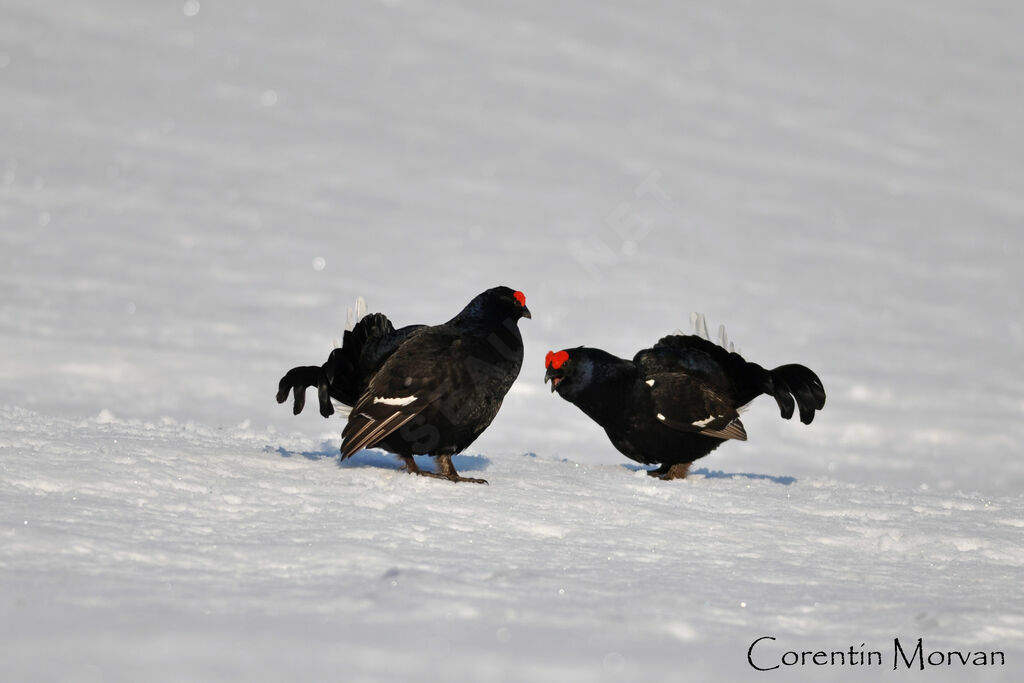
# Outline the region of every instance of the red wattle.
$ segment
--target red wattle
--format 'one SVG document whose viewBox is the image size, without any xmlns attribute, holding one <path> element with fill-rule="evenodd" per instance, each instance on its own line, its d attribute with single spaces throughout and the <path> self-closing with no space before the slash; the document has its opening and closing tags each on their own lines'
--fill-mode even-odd
<svg viewBox="0 0 1024 683">
<path fill-rule="evenodd" d="M 569 360 L 569 353 L 563 350 L 558 352 L 549 351 L 546 356 L 546 367 L 556 369 L 556 370 L 561 368 L 563 364 Z"/>
</svg>

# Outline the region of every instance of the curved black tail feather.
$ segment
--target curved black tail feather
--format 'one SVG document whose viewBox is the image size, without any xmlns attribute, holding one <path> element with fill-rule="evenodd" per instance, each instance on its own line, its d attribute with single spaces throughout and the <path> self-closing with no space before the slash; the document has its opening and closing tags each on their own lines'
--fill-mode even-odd
<svg viewBox="0 0 1024 683">
<path fill-rule="evenodd" d="M 305 407 L 305 391 L 310 385 L 318 388 L 319 411 L 323 417 L 329 417 L 335 412 L 331 398 L 351 407 L 355 404 L 363 390 L 369 376 L 394 348 L 395 328 L 384 314 L 374 313 L 363 317 L 352 329 L 345 331 L 342 346 L 333 350 L 323 366 L 301 366 L 290 369 L 280 380 L 276 400 L 283 404 L 291 391 L 294 398 L 293 413 L 298 415 Z"/>
<path fill-rule="evenodd" d="M 769 371 L 771 382 L 770 390 L 766 392 L 774 397 L 779 407 L 781 416 L 785 419 L 791 419 L 795 408 L 799 409 L 801 423 L 809 424 L 813 421 L 816 410 L 820 410 L 825 406 L 826 394 L 819 377 L 807 367 L 797 364 L 787 364 Z"/>
<path fill-rule="evenodd" d="M 345 331 L 342 346 L 333 350 L 323 368 L 330 385 L 330 395 L 342 403 L 351 406 L 355 404 L 364 388 L 368 377 L 381 361 L 381 342 L 395 335 L 395 328 L 387 317 L 379 312 L 364 316 L 351 330 Z"/>
<path fill-rule="evenodd" d="M 335 412 L 328 394 L 329 389 L 327 379 L 321 366 L 300 366 L 290 369 L 281 379 L 276 397 L 277 403 L 285 403 L 291 390 L 294 396 L 293 414 L 299 415 L 305 406 L 305 391 L 310 386 L 317 386 L 321 413 L 324 417 L 328 417 Z"/>
</svg>

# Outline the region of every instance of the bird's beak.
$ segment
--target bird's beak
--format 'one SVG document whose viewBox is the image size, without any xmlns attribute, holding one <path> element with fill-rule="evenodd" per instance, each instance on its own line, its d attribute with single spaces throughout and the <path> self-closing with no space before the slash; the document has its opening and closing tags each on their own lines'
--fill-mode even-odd
<svg viewBox="0 0 1024 683">
<path fill-rule="evenodd" d="M 523 309 L 522 315 L 521 317 L 529 319 L 532 319 L 532 315 L 530 311 L 527 307 L 524 306 Z"/>
<path fill-rule="evenodd" d="M 551 383 L 551 392 L 554 393 L 558 385 L 564 379 L 560 371 L 553 368 L 549 367 L 545 374 L 544 381 L 546 384 L 549 380 Z"/>
</svg>

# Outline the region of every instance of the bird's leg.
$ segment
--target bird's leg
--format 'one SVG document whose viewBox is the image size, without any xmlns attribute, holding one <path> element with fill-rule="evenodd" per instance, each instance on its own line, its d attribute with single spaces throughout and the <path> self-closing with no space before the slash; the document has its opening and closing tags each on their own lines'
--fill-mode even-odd
<svg viewBox="0 0 1024 683">
<path fill-rule="evenodd" d="M 648 475 L 665 480 L 680 479 L 684 479 L 687 475 L 690 467 L 692 463 L 663 464 L 657 470 L 648 470 Z"/>
<path fill-rule="evenodd" d="M 487 484 L 487 480 L 472 478 L 461 477 L 456 471 L 451 461 L 451 455 L 442 455 L 440 456 L 435 456 L 438 466 L 438 473 L 421 470 L 416 464 L 412 456 L 399 456 L 404 460 L 405 464 L 401 469 L 413 474 L 421 476 L 443 479 L 455 482 L 466 482 Z"/>
<path fill-rule="evenodd" d="M 435 459 L 438 471 L 437 476 L 447 479 L 454 482 L 465 482 L 487 484 L 488 482 L 483 479 L 463 477 L 457 473 L 451 459 L 451 455 L 436 455 Z"/>
<path fill-rule="evenodd" d="M 400 456 L 403 460 L 405 464 L 399 469 L 405 470 L 411 474 L 424 474 L 419 468 L 415 462 L 414 458 L 411 456 Z"/>
<path fill-rule="evenodd" d="M 659 468 L 652 470 L 647 470 L 647 475 L 652 477 L 659 478 L 663 478 L 668 471 L 671 465 L 666 464 L 662 464 Z"/>
</svg>

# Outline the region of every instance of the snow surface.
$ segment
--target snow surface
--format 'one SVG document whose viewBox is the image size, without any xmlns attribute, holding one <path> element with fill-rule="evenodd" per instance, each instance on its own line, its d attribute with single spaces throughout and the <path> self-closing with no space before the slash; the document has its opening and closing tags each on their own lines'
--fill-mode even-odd
<svg viewBox="0 0 1024 683">
<path fill-rule="evenodd" d="M 920 673 L 809 667 L 762 675 L 745 662 L 753 639 L 773 634 L 782 649 L 888 649 L 895 636 L 936 649 L 1005 650 L 1008 666 L 985 671 L 934 668 L 928 680 L 1017 680 L 1024 660 L 1023 358 L 1024 122 L 1024 5 L 1009 1 L 617 3 L 324 2 L 206 0 L 165 3 L 0 1 L 0 439 L 0 657 L 10 681 L 319 680 L 613 681 L 909 678 Z M 535 319 L 523 322 L 527 364 L 494 424 L 455 465 L 490 486 L 457 485 L 402 474 L 391 455 L 367 451 L 338 467 L 340 418 L 320 419 L 312 403 L 298 419 L 272 399 L 283 370 L 324 360 L 358 294 L 399 324 L 445 321 L 475 293 L 498 283 L 524 290 Z M 772 401 L 760 398 L 744 417 L 750 442 L 723 445 L 686 482 L 654 482 L 612 449 L 601 429 L 542 385 L 544 352 L 585 343 L 627 356 L 687 323 L 692 310 L 704 312 L 713 331 L 722 323 L 747 358 L 768 366 L 801 361 L 821 374 L 830 399 L 811 427 L 780 420 Z"/>
</svg>

